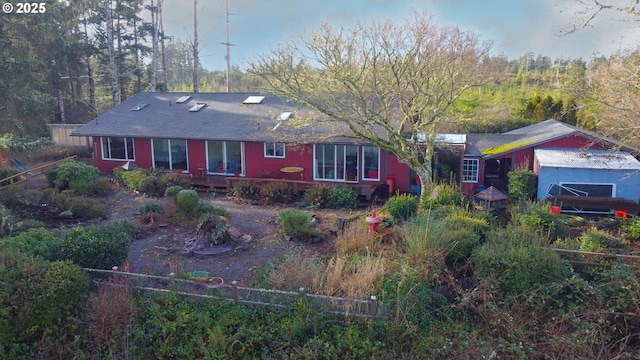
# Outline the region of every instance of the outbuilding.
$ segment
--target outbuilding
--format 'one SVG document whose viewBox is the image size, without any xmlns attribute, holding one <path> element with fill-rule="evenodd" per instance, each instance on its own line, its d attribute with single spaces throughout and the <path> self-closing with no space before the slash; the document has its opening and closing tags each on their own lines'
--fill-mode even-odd
<svg viewBox="0 0 640 360">
<path fill-rule="evenodd" d="M 571 149 L 547 148 L 534 150 L 534 171 L 538 176 L 537 199 L 543 199 L 558 195 L 598 197 L 624 199 L 638 203 L 640 196 L 640 162 L 628 152 L 597 149 Z"/>
</svg>

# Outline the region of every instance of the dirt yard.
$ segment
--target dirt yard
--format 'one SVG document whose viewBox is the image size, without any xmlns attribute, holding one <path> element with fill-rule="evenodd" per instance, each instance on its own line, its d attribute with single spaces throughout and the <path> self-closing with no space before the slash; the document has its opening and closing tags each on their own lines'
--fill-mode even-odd
<svg viewBox="0 0 640 360">
<path fill-rule="evenodd" d="M 199 192 L 200 199 L 211 203 L 228 211 L 228 225 L 238 230 L 236 234 L 249 235 L 240 237 L 233 250 L 213 255 L 197 255 L 184 252 L 186 241 L 195 237 L 197 223 L 181 224 L 160 217 L 148 225 L 138 213 L 139 205 L 147 198 L 118 188 L 106 201 L 110 210 L 110 219 L 128 219 L 140 225 L 141 232 L 131 245 L 128 261 L 130 271 L 158 275 L 166 275 L 172 272 L 179 274 L 194 270 L 208 271 L 211 276 L 222 277 L 226 283 L 235 280 L 242 285 L 247 285 L 257 270 L 269 261 L 290 251 L 316 253 L 327 253 L 333 250 L 334 237 L 330 236 L 318 244 L 305 244 L 286 240 L 279 232 L 279 227 L 276 220 L 278 208 L 270 206 L 254 205 L 243 203 L 225 196 Z M 336 217 L 346 218 L 354 216 L 354 213 L 331 210 L 320 210 L 313 213 L 320 219 L 320 226 L 327 230 L 335 229 Z"/>
</svg>

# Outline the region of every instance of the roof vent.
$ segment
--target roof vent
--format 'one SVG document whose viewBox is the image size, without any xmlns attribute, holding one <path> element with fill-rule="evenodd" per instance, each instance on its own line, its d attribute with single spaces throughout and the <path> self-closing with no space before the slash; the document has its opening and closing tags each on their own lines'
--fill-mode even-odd
<svg viewBox="0 0 640 360">
<path fill-rule="evenodd" d="M 265 98 L 265 96 L 248 96 L 243 102 L 243 104 L 258 104 L 262 103 Z"/>
<path fill-rule="evenodd" d="M 283 111 L 279 117 L 279 120 L 282 121 L 288 120 L 292 118 L 293 116 L 293 112 L 289 111 Z"/>
<path fill-rule="evenodd" d="M 143 109 L 144 108 L 150 104 L 148 103 L 138 103 L 135 107 L 131 108 L 131 111 L 139 111 Z"/>
<path fill-rule="evenodd" d="M 176 103 L 184 103 L 188 101 L 191 97 L 190 95 L 184 95 L 186 96 L 182 96 L 176 100 Z"/>
<path fill-rule="evenodd" d="M 189 112 L 196 112 L 200 110 L 206 106 L 206 104 L 204 103 L 197 103 L 189 109 Z"/>
</svg>

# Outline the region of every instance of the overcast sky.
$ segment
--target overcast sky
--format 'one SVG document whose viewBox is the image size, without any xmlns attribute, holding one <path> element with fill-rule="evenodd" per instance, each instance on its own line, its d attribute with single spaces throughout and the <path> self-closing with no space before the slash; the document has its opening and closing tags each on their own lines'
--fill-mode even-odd
<svg viewBox="0 0 640 360">
<path fill-rule="evenodd" d="M 231 63 L 243 69 L 258 54 L 265 54 L 269 48 L 306 31 L 317 29 L 323 22 L 350 27 L 359 21 L 394 19 L 405 20 L 412 10 L 427 11 L 433 14 L 438 24 L 459 26 L 463 30 L 473 31 L 484 40 L 494 41 L 493 53 L 515 59 L 529 52 L 549 56 L 553 59 L 560 57 L 587 60 L 595 55 L 610 55 L 620 50 L 635 48 L 640 42 L 640 19 L 613 12 L 599 15 L 591 28 L 582 29 L 573 34 L 561 36 L 562 30 L 576 20 L 577 0 L 322 0 L 318 1 L 302 0 L 229 0 L 229 42 L 235 45 L 231 47 Z M 222 43 L 226 42 L 226 0 L 198 0 L 200 53 L 202 65 L 209 70 L 226 70 L 226 48 Z M 185 40 L 193 37 L 193 0 L 164 0 L 163 13 L 165 34 Z M 628 4 L 631 0 L 610 0 Z"/>
</svg>

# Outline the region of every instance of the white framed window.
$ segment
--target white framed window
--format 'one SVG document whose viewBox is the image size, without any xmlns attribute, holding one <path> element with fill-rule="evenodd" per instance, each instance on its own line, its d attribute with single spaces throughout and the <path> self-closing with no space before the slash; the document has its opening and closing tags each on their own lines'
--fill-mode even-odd
<svg viewBox="0 0 640 360">
<path fill-rule="evenodd" d="M 217 174 L 238 175 L 245 175 L 244 158 L 244 143 L 235 141 L 206 141 L 207 167 L 207 173 Z"/>
<path fill-rule="evenodd" d="M 477 183 L 479 175 L 479 159 L 474 159 L 465 158 L 463 161 L 463 172 L 462 176 L 463 178 L 463 182 L 468 183 Z"/>
<path fill-rule="evenodd" d="M 134 143 L 133 138 L 123 137 L 101 137 L 102 159 L 105 160 L 121 160 L 134 161 L 135 159 Z"/>
<path fill-rule="evenodd" d="M 349 145 L 317 144 L 314 147 L 314 179 L 318 180 L 348 182 L 357 182 L 358 156 L 358 147 Z"/>
<path fill-rule="evenodd" d="M 363 162 L 363 172 L 362 176 L 363 180 L 380 180 L 380 148 L 372 146 L 362 146 Z"/>
<path fill-rule="evenodd" d="M 285 144 L 283 143 L 271 142 L 273 143 L 265 143 L 264 146 L 264 157 L 267 158 L 285 158 Z"/>
<path fill-rule="evenodd" d="M 188 170 L 188 163 L 187 144 L 186 140 L 178 139 L 156 139 L 152 139 L 153 164 L 154 168 L 161 168 L 171 170 L 177 170 L 187 172 Z"/>
</svg>

